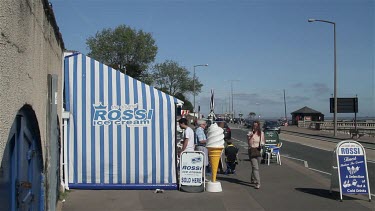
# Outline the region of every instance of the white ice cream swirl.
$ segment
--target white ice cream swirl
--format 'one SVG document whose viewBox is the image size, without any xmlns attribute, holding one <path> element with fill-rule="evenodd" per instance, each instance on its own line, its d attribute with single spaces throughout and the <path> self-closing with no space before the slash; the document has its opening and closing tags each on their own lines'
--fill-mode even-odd
<svg viewBox="0 0 375 211">
<path fill-rule="evenodd" d="M 206 147 L 224 147 L 224 132 L 222 128 L 220 127 L 215 123 L 212 123 L 208 130 L 207 136 L 207 140 Z"/>
</svg>

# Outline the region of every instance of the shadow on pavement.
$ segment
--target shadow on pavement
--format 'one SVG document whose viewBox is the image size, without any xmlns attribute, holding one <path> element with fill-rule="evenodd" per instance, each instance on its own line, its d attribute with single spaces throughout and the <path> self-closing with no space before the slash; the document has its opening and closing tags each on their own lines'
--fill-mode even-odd
<svg viewBox="0 0 375 211">
<path fill-rule="evenodd" d="M 232 183 L 234 183 L 247 186 L 252 187 L 255 185 L 253 184 L 252 184 L 249 182 L 237 179 L 238 178 L 232 178 L 229 176 L 227 177 L 223 176 L 225 177 L 221 176 L 217 176 L 217 179 L 222 181 L 226 181 Z"/>
<path fill-rule="evenodd" d="M 329 199 L 336 200 L 340 200 L 340 193 L 336 191 L 332 191 L 332 193 L 328 192 L 330 191 L 326 189 L 306 188 L 294 188 L 298 191 L 305 193 L 311 194 L 317 196 L 318 196 Z M 343 196 L 343 200 L 357 200 L 357 198 L 352 197 L 344 195 Z"/>
</svg>

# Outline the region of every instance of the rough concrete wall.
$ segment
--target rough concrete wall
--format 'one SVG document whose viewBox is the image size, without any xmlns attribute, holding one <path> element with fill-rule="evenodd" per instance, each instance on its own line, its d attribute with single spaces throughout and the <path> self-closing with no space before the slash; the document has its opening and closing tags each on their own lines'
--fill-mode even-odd
<svg viewBox="0 0 375 211">
<path fill-rule="evenodd" d="M 48 91 L 47 74 L 57 74 L 60 80 L 62 77 L 62 65 L 63 43 L 57 31 L 53 14 L 48 14 L 48 8 L 46 8 L 46 0 L 0 0 L 0 100 L 1 104 L 0 109 L 0 163 L 3 156 L 4 149 L 7 141 L 10 128 L 14 120 L 18 110 L 25 104 L 30 104 L 34 110 L 38 120 L 43 151 L 48 141 L 46 127 L 47 129 L 47 103 Z M 61 100 L 61 84 L 59 84 L 58 97 L 58 105 L 62 105 Z M 58 114 L 61 114 L 61 107 L 58 107 Z M 45 160 L 46 153 L 44 150 L 43 155 Z"/>
</svg>

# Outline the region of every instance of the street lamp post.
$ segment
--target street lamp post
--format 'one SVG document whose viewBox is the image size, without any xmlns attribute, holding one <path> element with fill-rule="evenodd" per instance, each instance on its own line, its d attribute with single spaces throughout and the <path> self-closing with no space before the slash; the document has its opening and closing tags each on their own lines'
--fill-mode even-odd
<svg viewBox="0 0 375 211">
<path fill-rule="evenodd" d="M 283 90 L 284 92 L 284 109 L 285 121 L 288 122 L 287 117 L 286 108 L 286 104 L 285 93 L 285 89 Z"/>
<path fill-rule="evenodd" d="M 201 64 L 197 65 L 194 65 L 193 68 L 194 72 L 193 70 L 193 97 L 194 105 L 193 109 L 194 115 L 195 117 L 195 94 L 196 96 L 195 89 L 195 79 L 196 81 L 195 77 L 196 79 L 195 74 L 195 67 L 202 66 L 208 66 L 208 64 Z"/>
<path fill-rule="evenodd" d="M 232 120 L 235 116 L 234 111 L 233 94 L 233 82 L 240 81 L 238 80 L 226 80 L 231 82 L 231 97 L 230 95 L 231 99 L 231 106 L 230 113 L 231 111 Z"/>
<path fill-rule="evenodd" d="M 260 107 L 259 109 L 260 103 L 257 102 L 256 105 L 257 105 L 258 115 L 258 121 L 259 121 L 261 116 L 260 115 Z"/>
<path fill-rule="evenodd" d="M 334 136 L 336 136 L 337 132 L 337 73 L 336 56 L 336 26 L 335 22 L 328 21 L 324 20 L 312 19 L 308 19 L 308 22 L 322 22 L 332 24 L 334 28 Z"/>
</svg>

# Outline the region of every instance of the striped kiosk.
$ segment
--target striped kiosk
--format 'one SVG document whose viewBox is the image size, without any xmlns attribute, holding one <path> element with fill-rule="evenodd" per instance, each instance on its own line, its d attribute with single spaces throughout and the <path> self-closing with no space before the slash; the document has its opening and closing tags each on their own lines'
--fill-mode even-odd
<svg viewBox="0 0 375 211">
<path fill-rule="evenodd" d="M 65 176 L 64 180 L 70 188 L 87 189 L 177 189 L 176 160 L 176 104 L 181 104 L 181 101 L 99 62 L 82 54 L 73 54 L 64 58 L 64 108 L 68 116 L 64 136 L 64 170 Z"/>
</svg>

